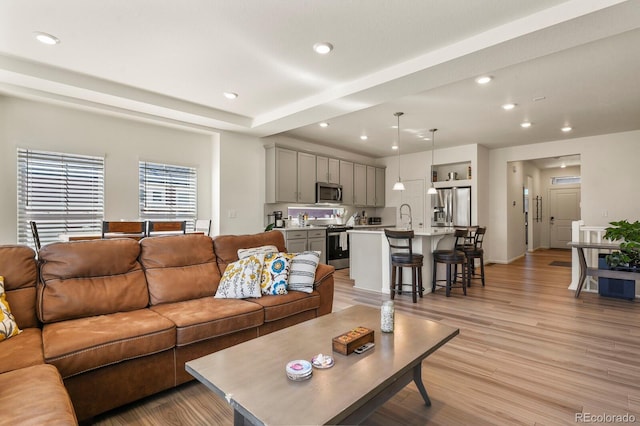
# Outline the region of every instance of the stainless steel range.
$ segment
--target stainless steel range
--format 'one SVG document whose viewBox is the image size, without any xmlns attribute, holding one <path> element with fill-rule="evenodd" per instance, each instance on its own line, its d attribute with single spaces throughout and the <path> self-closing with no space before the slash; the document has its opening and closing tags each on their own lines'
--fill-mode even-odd
<svg viewBox="0 0 640 426">
<path fill-rule="evenodd" d="M 354 228 L 350 226 L 340 225 L 329 225 L 326 230 L 326 251 L 327 263 L 333 266 L 337 269 L 349 268 L 349 241 L 347 231 Z"/>
</svg>

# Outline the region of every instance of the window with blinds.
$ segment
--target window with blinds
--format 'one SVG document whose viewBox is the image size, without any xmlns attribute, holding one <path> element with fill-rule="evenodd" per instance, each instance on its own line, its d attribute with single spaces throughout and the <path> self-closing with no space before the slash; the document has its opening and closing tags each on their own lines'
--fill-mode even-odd
<svg viewBox="0 0 640 426">
<path fill-rule="evenodd" d="M 187 229 L 193 229 L 197 213 L 197 172 L 195 168 L 165 164 L 146 162 L 139 162 L 139 213 L 141 219 L 150 220 L 187 220 Z"/>
<path fill-rule="evenodd" d="M 29 221 L 36 221 L 40 242 L 44 244 L 59 240 L 59 234 L 73 232 L 100 232 L 104 213 L 104 158 L 52 152 L 30 150 L 18 148 L 18 243 L 35 247 Z"/>
</svg>

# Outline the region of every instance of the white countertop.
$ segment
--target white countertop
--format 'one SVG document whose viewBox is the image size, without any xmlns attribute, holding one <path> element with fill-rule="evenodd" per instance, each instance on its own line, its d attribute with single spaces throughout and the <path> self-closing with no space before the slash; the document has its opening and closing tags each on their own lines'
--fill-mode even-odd
<svg viewBox="0 0 640 426">
<path fill-rule="evenodd" d="M 414 235 L 419 236 L 428 236 L 439 235 L 454 234 L 454 228 L 436 227 L 432 228 L 417 228 L 413 229 Z M 371 233 L 384 234 L 384 228 L 358 228 L 351 230 L 346 231 L 350 234 Z M 408 230 L 403 228 L 387 228 L 385 229 L 400 230 Z"/>
</svg>

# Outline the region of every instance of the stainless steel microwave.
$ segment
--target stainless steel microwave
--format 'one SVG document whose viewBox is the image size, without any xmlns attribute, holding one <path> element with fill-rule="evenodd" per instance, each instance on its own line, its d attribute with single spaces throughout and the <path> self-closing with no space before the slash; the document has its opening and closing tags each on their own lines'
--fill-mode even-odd
<svg viewBox="0 0 640 426">
<path fill-rule="evenodd" d="M 342 186 L 338 184 L 327 183 L 321 182 L 317 182 L 316 187 L 316 203 L 342 203 Z"/>
</svg>

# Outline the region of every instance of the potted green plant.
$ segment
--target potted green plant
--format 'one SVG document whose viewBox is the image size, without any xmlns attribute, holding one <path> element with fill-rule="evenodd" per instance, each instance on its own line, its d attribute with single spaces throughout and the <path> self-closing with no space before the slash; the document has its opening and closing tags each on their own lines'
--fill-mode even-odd
<svg viewBox="0 0 640 426">
<path fill-rule="evenodd" d="M 617 250 L 606 256 L 606 261 L 610 268 L 615 269 L 620 269 L 635 270 L 640 268 L 640 221 L 636 221 L 631 223 L 626 220 L 610 222 L 610 227 L 605 228 L 604 238 L 613 241 L 620 241 L 620 250 Z"/>
</svg>

